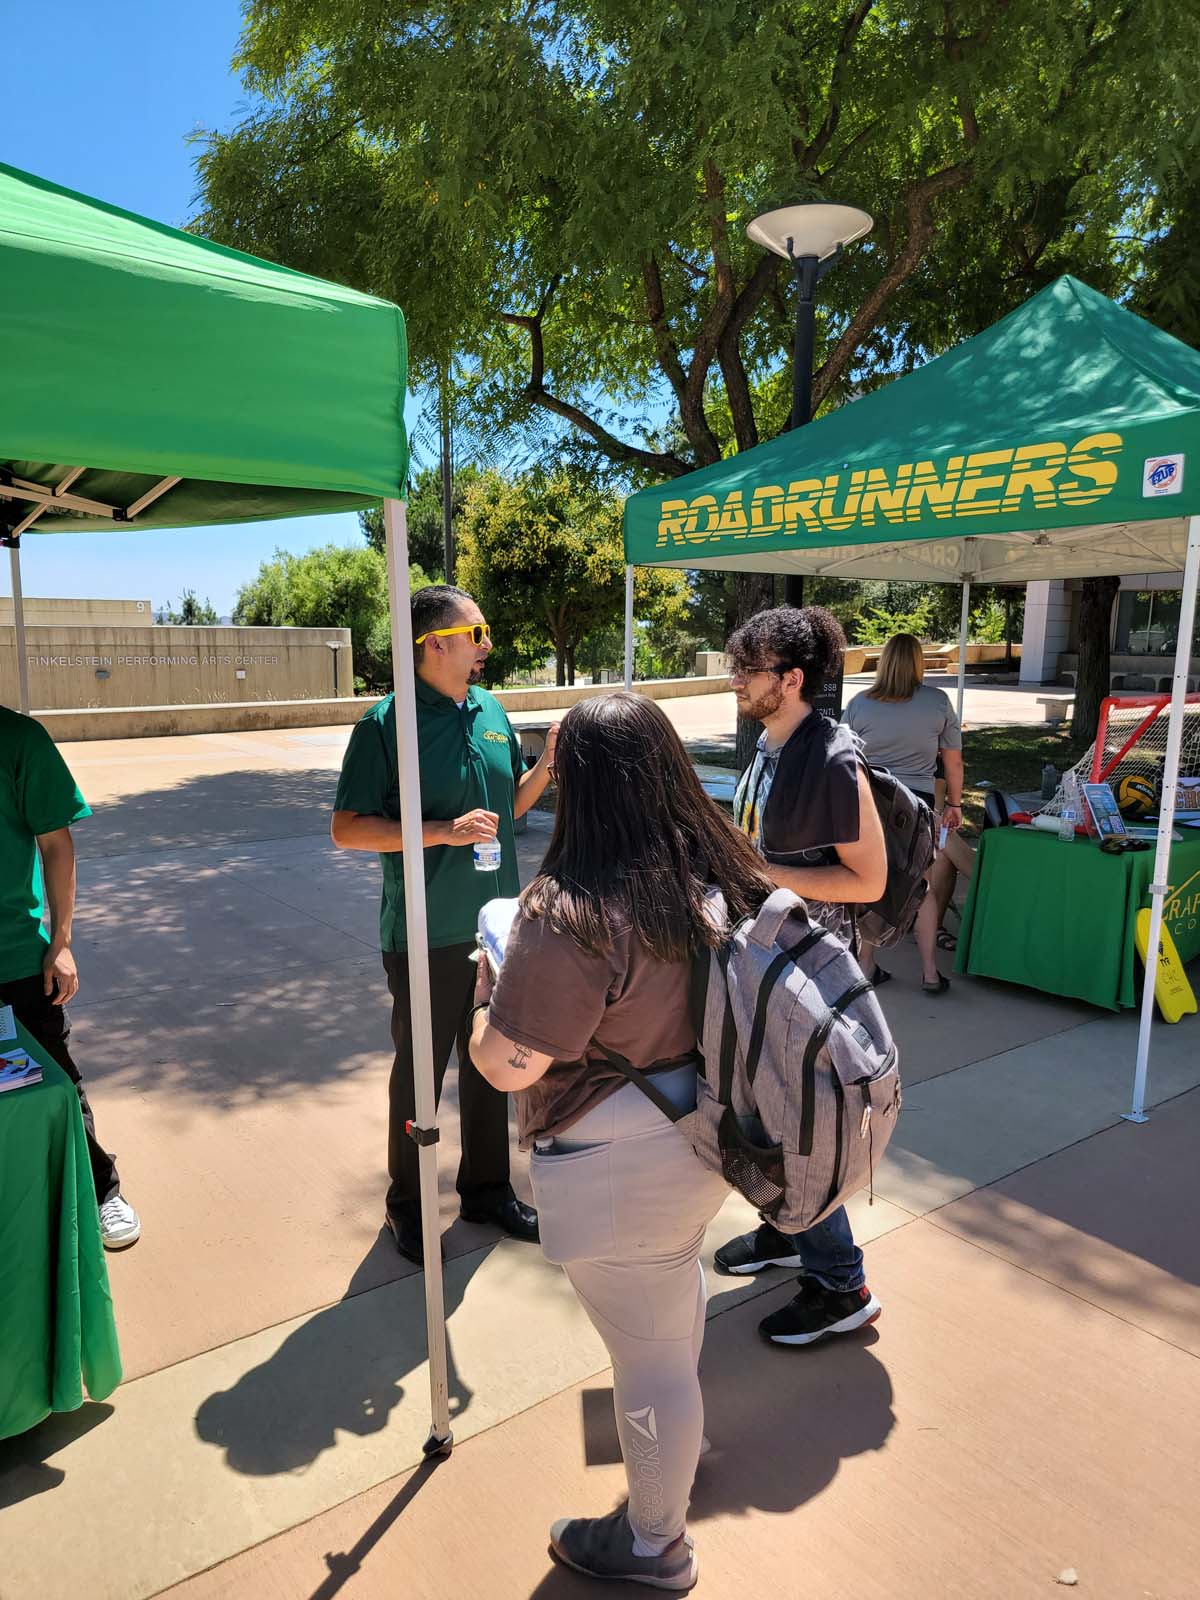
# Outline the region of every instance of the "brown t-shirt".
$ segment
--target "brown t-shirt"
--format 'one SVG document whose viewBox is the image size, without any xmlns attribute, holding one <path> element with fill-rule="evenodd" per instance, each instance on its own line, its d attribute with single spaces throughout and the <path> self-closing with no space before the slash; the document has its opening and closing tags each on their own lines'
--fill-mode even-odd
<svg viewBox="0 0 1200 1600">
<path fill-rule="evenodd" d="M 627 1082 L 602 1056 L 582 1060 L 593 1037 L 640 1068 L 682 1057 L 695 1048 L 696 1038 L 689 1014 L 689 962 L 666 962 L 653 957 L 629 930 L 616 935 L 605 955 L 588 954 L 568 936 L 555 932 L 544 919 L 519 916 L 513 926 L 489 1011 L 490 1023 L 509 1040 L 555 1058 L 543 1078 L 515 1095 L 521 1146 L 527 1148 L 535 1139 L 561 1133 Z"/>
</svg>

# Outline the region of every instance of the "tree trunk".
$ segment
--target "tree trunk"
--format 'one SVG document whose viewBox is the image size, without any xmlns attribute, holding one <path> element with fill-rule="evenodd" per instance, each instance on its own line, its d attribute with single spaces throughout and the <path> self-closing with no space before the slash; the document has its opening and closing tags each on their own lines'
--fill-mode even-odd
<svg viewBox="0 0 1200 1600">
<path fill-rule="evenodd" d="M 556 640 L 555 645 L 556 673 L 556 686 L 565 687 L 567 682 L 566 675 L 566 652 Z"/>
<path fill-rule="evenodd" d="M 1101 703 L 1109 692 L 1112 608 L 1120 586 L 1120 578 L 1105 576 L 1085 579 L 1082 584 L 1080 601 L 1078 666 L 1071 733 L 1073 738 L 1080 741 L 1094 739 L 1097 730 Z"/>
<path fill-rule="evenodd" d="M 740 626 L 759 611 L 772 607 L 774 600 L 774 582 L 770 574 L 738 574 L 735 585 L 736 625 Z M 752 759 L 761 726 L 756 720 L 739 717 L 737 723 L 736 759 L 739 771 L 744 771 Z"/>
<path fill-rule="evenodd" d="M 568 687 L 575 687 L 575 648 L 572 646 L 567 648 L 566 653 L 566 658 L 567 676 L 566 681 Z"/>
</svg>

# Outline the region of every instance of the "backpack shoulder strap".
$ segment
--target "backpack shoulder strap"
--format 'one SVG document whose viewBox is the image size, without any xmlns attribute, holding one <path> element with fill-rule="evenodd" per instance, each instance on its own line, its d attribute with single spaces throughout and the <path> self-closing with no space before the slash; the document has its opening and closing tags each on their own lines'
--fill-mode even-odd
<svg viewBox="0 0 1200 1600">
<path fill-rule="evenodd" d="M 674 1105 L 653 1083 L 651 1078 L 636 1068 L 626 1059 L 593 1038 L 592 1045 L 601 1052 L 609 1063 L 634 1085 L 673 1123 L 677 1122 L 686 1114 Z"/>
</svg>

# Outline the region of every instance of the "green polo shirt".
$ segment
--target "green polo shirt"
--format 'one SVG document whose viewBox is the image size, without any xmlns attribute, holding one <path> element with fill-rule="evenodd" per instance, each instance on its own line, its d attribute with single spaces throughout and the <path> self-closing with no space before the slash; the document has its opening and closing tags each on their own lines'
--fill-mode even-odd
<svg viewBox="0 0 1200 1600">
<path fill-rule="evenodd" d="M 479 807 L 498 813 L 502 861 L 497 873 L 476 872 L 471 846 L 435 846 L 424 850 L 428 937 L 430 949 L 474 941 L 480 907 L 491 898 L 514 896 L 520 891 L 513 820 L 516 782 L 525 769 L 519 742 L 499 702 L 487 690 L 472 685 L 461 707 L 417 678 L 415 684 L 423 820 L 450 820 Z M 335 809 L 400 820 L 394 695 L 387 696 L 363 716 L 352 732 L 337 787 Z M 380 935 L 383 951 L 403 951 L 407 948 L 402 852 L 380 854 L 383 876 Z"/>
<path fill-rule="evenodd" d="M 0 984 L 26 979 L 39 973 L 50 938 L 43 926 L 44 900 L 36 836 L 61 829 L 91 814 L 70 772 L 47 731 L 35 720 L 0 706 Z"/>
</svg>

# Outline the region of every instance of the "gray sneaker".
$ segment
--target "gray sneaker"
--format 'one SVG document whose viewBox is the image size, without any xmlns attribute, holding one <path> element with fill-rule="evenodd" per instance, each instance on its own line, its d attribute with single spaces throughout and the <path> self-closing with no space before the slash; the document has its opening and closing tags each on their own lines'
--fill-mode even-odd
<svg viewBox="0 0 1200 1600">
<path fill-rule="evenodd" d="M 135 1210 L 119 1193 L 102 1204 L 99 1209 L 100 1227 L 103 1246 L 108 1250 L 124 1249 L 135 1243 L 140 1236 L 141 1228 L 140 1220 Z"/>
<path fill-rule="evenodd" d="M 586 1575 L 614 1581 L 629 1581 L 669 1591 L 682 1592 L 691 1589 L 698 1580 L 698 1566 L 691 1537 L 685 1533 L 658 1557 L 639 1557 L 633 1554 L 633 1532 L 624 1508 L 600 1518 L 559 1519 L 551 1527 L 551 1545 L 554 1552 L 565 1564 Z"/>
</svg>

